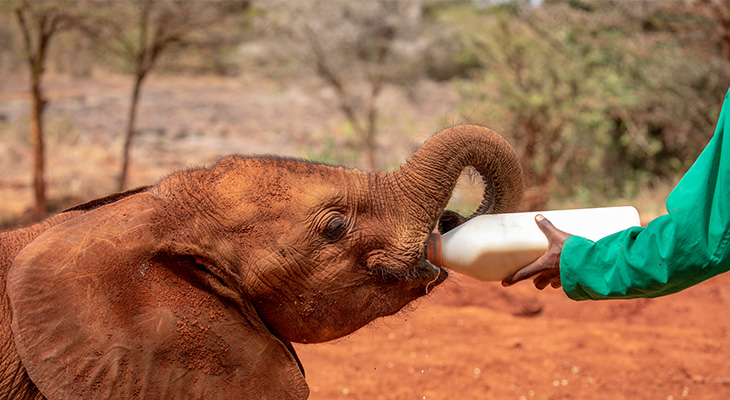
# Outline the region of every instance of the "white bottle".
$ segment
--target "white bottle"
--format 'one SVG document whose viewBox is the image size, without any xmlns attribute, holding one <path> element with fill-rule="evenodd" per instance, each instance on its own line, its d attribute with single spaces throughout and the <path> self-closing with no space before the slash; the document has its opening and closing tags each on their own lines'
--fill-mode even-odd
<svg viewBox="0 0 730 400">
<path fill-rule="evenodd" d="M 633 226 L 640 226 L 639 214 L 633 206 L 565 210 L 485 215 L 477 216 L 441 236 L 435 232 L 429 239 L 427 245 L 427 256 L 430 262 L 437 266 L 446 268 L 483 281 L 500 281 L 540 257 L 547 250 L 548 240 L 536 224 L 534 218 L 538 214 L 542 214 L 557 228 L 571 234 L 581 236 L 595 241 L 609 235 Z"/>
</svg>

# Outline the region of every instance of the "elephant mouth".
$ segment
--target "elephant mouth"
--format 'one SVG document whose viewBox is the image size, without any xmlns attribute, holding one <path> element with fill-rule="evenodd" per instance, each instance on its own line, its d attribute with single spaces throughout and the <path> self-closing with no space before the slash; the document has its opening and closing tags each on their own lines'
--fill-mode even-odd
<svg viewBox="0 0 730 400">
<path fill-rule="evenodd" d="M 441 284 L 447 279 L 449 274 L 447 270 L 436 265 L 429 261 L 424 251 L 424 255 L 415 268 L 409 270 L 403 279 L 408 285 L 412 287 L 417 298 L 418 297 L 430 294 L 433 289 Z M 426 245 L 424 242 L 423 246 L 424 250 Z"/>
<path fill-rule="evenodd" d="M 413 267 L 405 269 L 397 269 L 385 267 L 381 265 L 376 266 L 376 270 L 379 270 L 380 277 L 387 281 L 395 281 L 407 285 L 414 297 L 418 297 L 429 294 L 433 289 L 441 284 L 448 278 L 449 274 L 447 269 L 433 263 L 429 260 L 428 253 L 428 244 L 433 235 L 429 235 L 421 244 L 422 254 L 420 258 Z M 439 233 L 444 233 L 466 220 L 461 216 L 459 221 L 454 221 L 452 226 L 450 222 L 439 221 L 438 227 Z"/>
<path fill-rule="evenodd" d="M 426 284 L 425 289 L 425 295 L 428 295 L 431 290 L 442 283 L 447 279 L 449 274 L 447 270 L 439 267 L 433 264 L 425 258 L 422 262 L 427 264 L 435 272 L 436 276 Z"/>
<path fill-rule="evenodd" d="M 413 293 L 418 297 L 422 295 L 427 295 L 431 290 L 445 281 L 448 276 L 448 271 L 433 264 L 429 261 L 424 254 L 420 260 L 415 263 L 415 265 L 409 268 L 396 267 L 385 264 L 376 263 L 371 270 L 379 278 L 378 280 L 387 284 L 395 284 Z"/>
<path fill-rule="evenodd" d="M 433 289 L 444 282 L 449 276 L 448 270 L 442 266 L 430 261 L 428 255 L 428 244 L 434 235 L 428 235 L 419 245 L 421 250 L 412 249 L 412 253 L 420 254 L 415 259 L 401 258 L 388 253 L 380 252 L 372 257 L 368 263 L 370 273 L 374 275 L 378 281 L 387 285 L 394 285 L 407 292 L 414 298 L 430 294 Z M 465 218 L 451 211 L 445 210 L 437 222 L 438 233 L 445 233 L 464 222 Z"/>
</svg>

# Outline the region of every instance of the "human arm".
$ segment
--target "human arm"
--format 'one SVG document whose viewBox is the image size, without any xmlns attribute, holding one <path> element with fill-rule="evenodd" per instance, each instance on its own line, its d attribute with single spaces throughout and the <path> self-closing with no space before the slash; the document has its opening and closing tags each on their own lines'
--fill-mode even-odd
<svg viewBox="0 0 730 400">
<path fill-rule="evenodd" d="M 630 228 L 595 242 L 576 236 L 567 237 L 559 251 L 559 267 L 560 281 L 566 294 L 574 300 L 656 297 L 677 292 L 730 269 L 730 183 L 730 140 L 726 137 L 730 130 L 729 105 L 726 97 L 715 134 L 705 149 L 668 198 L 666 204 L 668 213 L 652 221 L 645 227 Z M 517 281 L 511 277 L 503 283 L 508 285 Z M 519 277 L 526 280 L 528 271 Z M 526 268 L 541 268 L 531 264 Z M 544 283 L 536 279 L 536 286 Z"/>
</svg>

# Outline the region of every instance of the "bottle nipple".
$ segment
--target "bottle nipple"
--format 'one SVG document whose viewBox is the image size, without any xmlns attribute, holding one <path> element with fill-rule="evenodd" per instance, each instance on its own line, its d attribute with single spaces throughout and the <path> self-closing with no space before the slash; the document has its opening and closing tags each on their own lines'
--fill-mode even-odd
<svg viewBox="0 0 730 400">
<path fill-rule="evenodd" d="M 437 232 L 432 232 L 429 236 L 426 242 L 426 256 L 427 260 L 437 267 L 442 268 L 444 267 L 443 262 L 443 257 L 441 247 L 441 234 Z"/>
</svg>

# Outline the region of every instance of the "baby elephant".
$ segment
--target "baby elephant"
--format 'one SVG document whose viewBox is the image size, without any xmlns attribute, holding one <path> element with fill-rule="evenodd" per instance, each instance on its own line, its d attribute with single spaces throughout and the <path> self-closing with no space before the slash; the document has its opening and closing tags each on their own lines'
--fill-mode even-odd
<svg viewBox="0 0 730 400">
<path fill-rule="evenodd" d="M 176 173 L 151 186 L 109 196 L 74 207 L 36 225 L 0 234 L 0 325 L 3 357 L 0 361 L 0 398 L 29 399 L 165 399 L 306 399 L 310 393 L 292 343 L 312 343 L 332 340 L 349 334 L 377 318 L 393 314 L 446 279 L 447 273 L 424 260 L 424 243 L 435 226 L 454 225 L 454 214 L 443 212 L 460 172 L 469 165 L 476 168 L 485 183 L 484 199 L 476 213 L 514 212 L 522 199 L 523 181 L 520 161 L 506 141 L 491 130 L 476 126 L 457 126 L 438 133 L 395 172 L 373 173 L 290 159 L 229 156 L 211 167 Z"/>
</svg>

